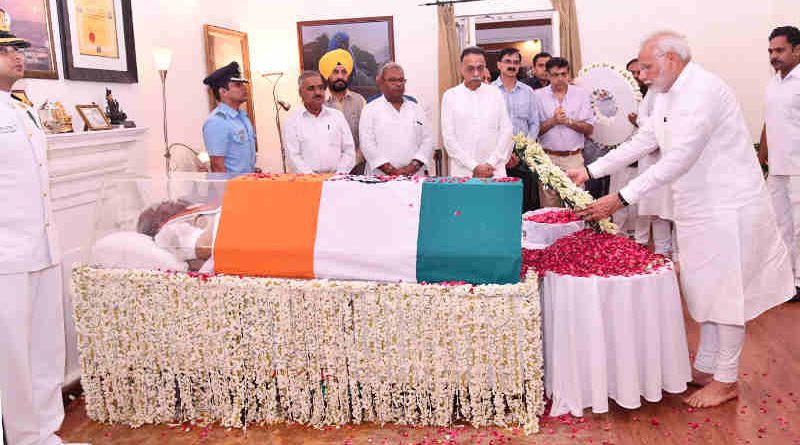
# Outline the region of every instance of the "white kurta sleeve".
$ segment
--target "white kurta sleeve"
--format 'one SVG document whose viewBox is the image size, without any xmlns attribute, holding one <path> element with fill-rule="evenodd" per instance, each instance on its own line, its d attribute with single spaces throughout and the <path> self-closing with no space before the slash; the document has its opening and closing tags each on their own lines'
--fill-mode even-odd
<svg viewBox="0 0 800 445">
<path fill-rule="evenodd" d="M 337 173 L 346 174 L 350 172 L 355 165 L 355 143 L 351 131 L 347 122 L 341 113 L 334 113 L 336 124 L 340 133 L 341 147 L 341 152 L 339 160 L 337 164 Z"/>
<path fill-rule="evenodd" d="M 586 167 L 593 177 L 598 178 L 617 172 L 621 170 L 642 157 L 658 148 L 658 144 L 653 127 L 652 122 L 648 121 L 644 126 L 640 128 L 630 141 L 625 142 L 618 147 L 609 151 L 608 153 Z M 626 199 L 630 201 L 627 195 L 624 195 Z"/>
<path fill-rule="evenodd" d="M 412 159 L 417 159 L 432 168 L 433 153 L 434 151 L 434 142 L 432 130 L 431 128 L 425 112 L 422 107 L 416 107 L 417 122 L 421 123 L 420 129 L 421 133 L 421 137 L 419 138 L 417 150 Z"/>
<path fill-rule="evenodd" d="M 456 119 L 454 110 L 456 106 L 453 102 L 453 90 L 447 90 L 442 98 L 441 117 L 442 137 L 446 149 L 449 156 L 457 160 L 472 172 L 478 164 L 472 155 L 466 151 L 459 141 L 456 133 L 455 122 Z"/>
<path fill-rule="evenodd" d="M 377 139 L 375 132 L 375 120 L 376 109 L 368 106 L 363 109 L 361 115 L 359 124 L 360 147 L 369 166 L 377 168 L 389 161 L 384 152 L 382 152 L 378 146 Z"/>
<path fill-rule="evenodd" d="M 509 160 L 513 146 L 513 127 L 502 95 L 498 89 L 498 94 L 494 95 L 497 99 L 494 107 L 498 117 L 498 123 L 499 127 L 497 143 L 492 155 L 488 162 L 490 165 L 504 164 Z"/>
<path fill-rule="evenodd" d="M 688 171 L 701 155 L 711 136 L 715 122 L 717 122 L 718 97 L 706 98 L 692 98 L 690 106 L 676 109 L 669 117 L 670 135 L 669 149 L 662 151 L 661 159 L 619 191 L 629 203 L 637 203 L 641 197 L 658 188 L 672 182 Z M 652 127 L 652 118 L 645 125 Z"/>
<path fill-rule="evenodd" d="M 291 167 L 296 173 L 309 174 L 313 173 L 312 168 L 306 164 L 302 156 L 298 130 L 299 120 L 302 116 L 295 115 L 284 124 L 283 131 L 283 141 L 288 162 Z"/>
</svg>

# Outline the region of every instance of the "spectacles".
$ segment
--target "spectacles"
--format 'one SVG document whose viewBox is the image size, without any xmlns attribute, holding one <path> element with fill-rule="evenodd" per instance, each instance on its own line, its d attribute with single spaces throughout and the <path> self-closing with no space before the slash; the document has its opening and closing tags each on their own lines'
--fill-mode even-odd
<svg viewBox="0 0 800 445">
<path fill-rule="evenodd" d="M 19 54 L 19 55 L 23 55 L 25 54 L 25 50 L 21 48 L 18 48 L 14 46 L 0 46 L 0 55 L 8 55 L 13 56 Z"/>
<path fill-rule="evenodd" d="M 521 62 L 517 60 L 512 60 L 505 59 L 501 60 L 501 62 L 502 63 L 519 66 L 521 63 Z"/>
</svg>

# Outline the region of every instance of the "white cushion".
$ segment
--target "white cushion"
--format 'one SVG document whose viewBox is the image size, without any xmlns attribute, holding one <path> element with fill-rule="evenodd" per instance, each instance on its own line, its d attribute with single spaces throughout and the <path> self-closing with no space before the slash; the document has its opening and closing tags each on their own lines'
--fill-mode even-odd
<svg viewBox="0 0 800 445">
<path fill-rule="evenodd" d="M 126 231 L 112 233 L 98 240 L 93 246 L 91 262 L 105 267 L 135 269 L 151 269 L 183 271 L 188 270 L 188 264 L 180 260 L 170 252 L 157 246 L 152 238 L 141 233 Z"/>
</svg>

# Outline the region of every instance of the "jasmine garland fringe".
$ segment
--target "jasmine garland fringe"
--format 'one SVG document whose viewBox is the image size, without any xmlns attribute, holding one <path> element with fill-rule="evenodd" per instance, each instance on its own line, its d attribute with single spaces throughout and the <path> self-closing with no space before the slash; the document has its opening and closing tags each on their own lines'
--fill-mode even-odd
<svg viewBox="0 0 800 445">
<path fill-rule="evenodd" d="M 87 414 L 95 421 L 137 425 L 203 419 L 228 427 L 293 422 L 319 427 L 365 422 L 447 426 L 458 420 L 477 426 L 519 426 L 527 433 L 538 432 L 538 417 L 543 411 L 543 362 L 538 284 L 535 274 L 515 285 L 405 284 L 196 275 L 151 271 L 102 269 L 80 266 L 73 270 L 74 309 Z"/>
</svg>

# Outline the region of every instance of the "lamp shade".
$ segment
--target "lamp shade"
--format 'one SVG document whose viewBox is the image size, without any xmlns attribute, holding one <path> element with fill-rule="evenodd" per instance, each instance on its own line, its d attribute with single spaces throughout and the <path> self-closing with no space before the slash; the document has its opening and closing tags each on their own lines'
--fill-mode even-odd
<svg viewBox="0 0 800 445">
<path fill-rule="evenodd" d="M 153 53 L 154 63 L 158 71 L 167 71 L 171 65 L 172 55 L 172 50 L 168 48 L 156 48 L 151 52 Z"/>
</svg>

